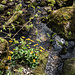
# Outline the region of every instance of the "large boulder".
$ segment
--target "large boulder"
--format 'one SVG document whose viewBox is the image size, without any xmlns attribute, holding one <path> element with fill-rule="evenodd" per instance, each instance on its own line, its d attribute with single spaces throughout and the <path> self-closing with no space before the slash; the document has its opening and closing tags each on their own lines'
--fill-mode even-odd
<svg viewBox="0 0 75 75">
<path fill-rule="evenodd" d="M 66 60 L 64 63 L 63 70 L 61 74 L 59 75 L 75 75 L 75 58 L 71 58 L 73 59 Z"/>
<path fill-rule="evenodd" d="M 74 15 L 75 11 L 75 6 L 71 6 L 67 7 L 64 7 L 57 10 L 51 12 L 48 17 L 48 22 L 47 20 L 48 27 L 51 27 L 53 31 L 57 32 L 59 34 L 63 37 L 64 37 L 69 40 L 75 40 L 75 13 Z"/>
</svg>

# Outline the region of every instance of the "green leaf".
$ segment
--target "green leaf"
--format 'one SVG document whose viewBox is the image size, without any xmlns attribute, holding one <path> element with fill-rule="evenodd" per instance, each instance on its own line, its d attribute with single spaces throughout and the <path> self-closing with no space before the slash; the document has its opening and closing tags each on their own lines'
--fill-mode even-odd
<svg viewBox="0 0 75 75">
<path fill-rule="evenodd" d="M 70 30 L 68 34 L 71 35 L 72 34 Z"/>
<path fill-rule="evenodd" d="M 65 45 L 68 46 L 68 42 L 66 40 Z"/>
</svg>

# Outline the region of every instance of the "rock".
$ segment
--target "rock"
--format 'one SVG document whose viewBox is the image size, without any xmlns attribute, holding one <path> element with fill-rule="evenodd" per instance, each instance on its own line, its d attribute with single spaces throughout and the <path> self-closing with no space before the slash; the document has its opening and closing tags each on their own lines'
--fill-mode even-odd
<svg viewBox="0 0 75 75">
<path fill-rule="evenodd" d="M 59 75 L 75 75 L 75 58 L 73 58 L 66 60 L 64 63 L 63 70 L 61 74 Z"/>
<path fill-rule="evenodd" d="M 8 52 L 9 50 L 8 43 L 5 39 L 1 38 L 0 39 L 0 69 L 4 68 L 5 63 L 7 59 Z"/>
<path fill-rule="evenodd" d="M 64 7 L 57 10 L 51 12 L 51 14 L 49 14 L 48 19 L 48 23 L 49 21 L 48 26 L 49 27 L 51 27 L 53 31 L 57 32 L 59 34 L 63 37 L 64 37 L 69 40 L 73 39 L 74 41 L 75 39 L 75 21 L 74 23 L 75 19 L 75 14 L 74 16 L 75 11 L 75 7 L 74 6 L 70 6 L 68 7 Z"/>
</svg>

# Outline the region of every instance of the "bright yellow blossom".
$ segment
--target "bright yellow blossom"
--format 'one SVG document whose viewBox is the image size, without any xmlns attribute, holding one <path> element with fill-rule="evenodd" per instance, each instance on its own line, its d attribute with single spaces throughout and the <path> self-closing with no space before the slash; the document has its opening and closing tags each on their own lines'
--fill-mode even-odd
<svg viewBox="0 0 75 75">
<path fill-rule="evenodd" d="M 39 44 L 35 44 L 34 47 L 38 45 Z"/>
<path fill-rule="evenodd" d="M 33 42 L 35 41 L 31 40 L 29 41 Z"/>
<path fill-rule="evenodd" d="M 11 56 L 7 56 L 9 57 L 6 59 L 11 60 Z"/>
<path fill-rule="evenodd" d="M 14 41 L 10 40 L 8 41 L 11 43 Z"/>
<path fill-rule="evenodd" d="M 32 40 L 29 38 L 25 39 L 28 40 Z"/>
<path fill-rule="evenodd" d="M 37 53 L 36 56 L 38 55 Z"/>
<path fill-rule="evenodd" d="M 10 50 L 9 53 L 13 54 L 12 50 L 11 52 Z"/>
<path fill-rule="evenodd" d="M 16 48 L 12 49 L 15 50 L 15 49 Z"/>
<path fill-rule="evenodd" d="M 29 53 L 32 54 L 34 52 L 32 51 Z"/>
<path fill-rule="evenodd" d="M 23 39 L 26 37 L 22 36 Z"/>
<path fill-rule="evenodd" d="M 33 62 L 35 62 L 35 59 L 33 59 Z"/>
<path fill-rule="evenodd" d="M 46 50 L 41 46 L 39 47 L 44 50 Z"/>
<path fill-rule="evenodd" d="M 5 69 L 9 69 L 9 67 L 7 66 L 5 66 Z"/>
<path fill-rule="evenodd" d="M 42 50 L 39 51 L 42 52 Z"/>
</svg>

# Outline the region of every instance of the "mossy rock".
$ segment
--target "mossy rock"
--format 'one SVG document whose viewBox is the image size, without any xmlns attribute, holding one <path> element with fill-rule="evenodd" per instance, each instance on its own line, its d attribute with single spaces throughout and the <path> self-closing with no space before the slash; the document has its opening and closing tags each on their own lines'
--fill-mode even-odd
<svg viewBox="0 0 75 75">
<path fill-rule="evenodd" d="M 47 75 L 45 73 L 45 69 L 48 59 L 49 52 L 47 51 L 42 53 L 41 53 L 39 57 L 39 65 L 33 70 L 33 74 L 36 75 Z"/>
<path fill-rule="evenodd" d="M 63 70 L 61 74 L 59 75 L 75 75 L 75 58 L 71 58 L 73 59 L 66 60 L 64 63 Z"/>
<path fill-rule="evenodd" d="M 68 7 L 64 7 L 57 10 L 50 12 L 52 13 L 48 15 L 48 19 L 47 24 L 48 22 L 48 27 L 51 27 L 53 31 L 57 32 L 59 34 L 63 37 L 64 37 L 69 40 L 75 40 L 75 14 L 74 16 L 75 11 L 75 7 L 74 6 L 70 6 Z"/>
<path fill-rule="evenodd" d="M 56 0 L 56 4 L 60 7 L 67 6 L 71 6 L 73 4 L 73 0 Z"/>
<path fill-rule="evenodd" d="M 8 43 L 5 39 L 1 38 L 0 39 L 0 69 L 4 68 L 5 63 L 7 59 L 7 57 L 9 50 Z"/>
<path fill-rule="evenodd" d="M 8 43 L 5 39 L 1 38 L 0 39 L 0 51 L 6 51 L 8 48 Z"/>
</svg>

